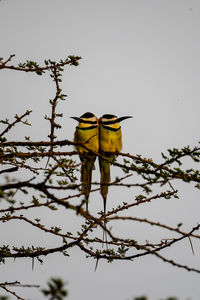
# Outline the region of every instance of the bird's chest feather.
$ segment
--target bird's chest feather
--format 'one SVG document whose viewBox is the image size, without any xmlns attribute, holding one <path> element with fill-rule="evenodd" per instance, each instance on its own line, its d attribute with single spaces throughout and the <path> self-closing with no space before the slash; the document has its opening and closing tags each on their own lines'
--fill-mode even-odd
<svg viewBox="0 0 200 300">
<path fill-rule="evenodd" d="M 100 145 L 101 151 L 106 152 L 118 152 L 121 150 L 122 146 L 121 134 L 121 130 L 117 131 L 117 132 L 104 129 L 102 129 L 100 135 Z"/>
<path fill-rule="evenodd" d="M 75 141 L 76 141 L 83 144 L 84 145 L 89 149 L 95 152 L 98 152 L 99 145 L 98 139 L 99 141 L 98 135 L 98 131 L 95 127 L 94 129 L 87 130 L 77 129 L 75 133 Z M 88 151 L 83 148 L 79 146 L 76 147 L 79 152 L 83 152 Z"/>
</svg>

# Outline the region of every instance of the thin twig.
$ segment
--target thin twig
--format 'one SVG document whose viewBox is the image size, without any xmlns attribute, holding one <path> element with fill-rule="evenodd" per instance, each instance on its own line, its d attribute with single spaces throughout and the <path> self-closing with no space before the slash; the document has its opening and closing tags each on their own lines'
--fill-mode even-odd
<svg viewBox="0 0 200 300">
<path fill-rule="evenodd" d="M 24 117 L 28 115 L 32 112 L 31 110 L 27 110 L 22 116 L 18 117 L 16 117 L 16 119 L 13 123 L 9 124 L 6 128 L 0 135 L 1 136 L 2 136 L 7 132 L 17 123 L 21 122 L 21 121 Z"/>
</svg>

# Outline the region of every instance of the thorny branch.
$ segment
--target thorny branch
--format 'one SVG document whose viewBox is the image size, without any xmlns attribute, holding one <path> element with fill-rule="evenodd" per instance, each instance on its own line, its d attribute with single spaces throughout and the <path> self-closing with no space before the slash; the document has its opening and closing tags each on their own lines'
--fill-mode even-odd
<svg viewBox="0 0 200 300">
<path fill-rule="evenodd" d="M 1 288 L 7 292 L 8 293 L 14 296 L 18 299 L 21 300 L 25 300 L 25 299 L 21 297 L 14 292 L 9 289 L 5 286 L 0 286 L 0 288 Z"/>
<path fill-rule="evenodd" d="M 26 224 L 27 228 L 36 228 L 38 233 L 42 232 L 55 237 L 58 241 L 54 247 L 46 249 L 43 245 L 37 246 L 20 247 L 0 245 L 0 256 L 1 262 L 8 258 L 24 257 L 37 258 L 51 254 L 60 252 L 65 255 L 69 255 L 67 251 L 76 246 L 88 256 L 97 259 L 104 259 L 109 262 L 115 260 L 131 260 L 148 255 L 154 255 L 163 261 L 177 267 L 190 271 L 200 273 L 200 270 L 195 269 L 166 258 L 160 254 L 162 250 L 177 244 L 183 239 L 193 237 L 200 240 L 200 235 L 194 232 L 199 230 L 199 225 L 187 232 L 174 227 L 149 220 L 145 218 L 118 215 L 122 212 L 126 213 L 134 207 L 155 201 L 159 201 L 178 197 L 177 187 L 173 187 L 173 180 L 178 179 L 185 182 L 194 182 L 199 189 L 200 175 L 199 170 L 181 168 L 183 157 L 189 157 L 195 163 L 200 163 L 200 147 L 176 149 L 168 150 L 168 155 L 163 153 L 161 163 L 155 162 L 151 159 L 127 153 L 117 153 L 119 159 L 111 162 L 113 166 L 120 168 L 126 174 L 110 182 L 110 186 L 117 187 L 137 188 L 142 190 L 142 194 L 137 195 L 133 188 L 134 195 L 131 199 L 127 199 L 119 205 L 114 207 L 104 215 L 102 211 L 93 213 L 84 210 L 80 183 L 77 179 L 77 169 L 80 165 L 71 158 L 78 155 L 77 151 L 67 151 L 66 147 L 77 145 L 106 160 L 101 154 L 90 151 L 85 144 L 75 143 L 69 140 L 56 140 L 55 130 L 61 128 L 60 124 L 56 123 L 57 118 L 63 115 L 56 112 L 58 100 L 64 100 L 66 96 L 62 92 L 60 85 L 64 65 L 78 65 L 79 57 L 71 56 L 57 63 L 50 60 L 45 61 L 45 66 L 39 66 L 36 62 L 28 61 L 17 66 L 9 65 L 15 55 L 11 55 L 7 60 L 0 59 L 0 69 L 8 69 L 27 72 L 34 72 L 41 76 L 44 72 L 49 71 L 55 84 L 55 97 L 50 100 L 51 110 L 51 117 L 44 117 L 50 122 L 49 141 L 32 141 L 28 138 L 24 141 L 6 141 L 6 135 L 18 122 L 29 126 L 29 122 L 23 119 L 31 113 L 28 109 L 22 116 L 15 116 L 16 120 L 10 123 L 8 119 L 0 122 L 7 126 L 1 133 L 0 148 L 0 162 L 4 167 L 0 173 L 7 176 L 1 180 L 0 187 L 1 212 L 0 223 L 17 222 Z M 145 241 L 140 243 L 132 239 L 131 232 L 129 238 L 123 238 L 116 236 L 108 225 L 120 220 L 132 221 L 149 225 L 173 232 L 177 237 L 170 237 L 157 241 Z M 81 218 L 81 225 L 74 226 L 74 233 L 63 229 L 68 228 L 65 222 L 65 227 L 56 225 L 49 228 L 44 221 L 37 218 L 30 219 L 25 212 L 42 207 L 52 214 L 56 211 L 63 210 L 66 217 L 69 211 L 76 220 Z M 95 195 L 99 188 L 99 181 L 91 184 L 98 187 L 91 190 L 91 194 Z M 20 299 L 16 294 L 8 289 L 9 283 L 0 286 Z M 160 186 L 162 192 L 153 193 L 153 185 Z M 101 237 L 102 230 L 106 232 L 109 239 L 105 242 Z M 43 165 L 44 158 L 53 158 L 47 166 Z M 101 244 L 106 245 L 106 249 L 100 248 Z M 169 189 L 162 190 L 169 183 Z M 10 174 L 16 177 L 11 179 Z"/>
<path fill-rule="evenodd" d="M 29 72 L 33 72 L 39 75 L 41 75 L 46 71 L 53 69 L 58 69 L 67 65 L 72 65 L 77 66 L 79 65 L 78 61 L 82 58 L 78 56 L 68 56 L 68 58 L 64 60 L 62 60 L 58 63 L 53 62 L 50 60 L 45 60 L 45 66 L 42 67 L 40 66 L 36 63 L 32 61 L 26 61 L 26 63 L 21 63 L 17 66 L 11 65 L 7 65 L 7 63 L 11 61 L 15 56 L 14 53 L 13 55 L 9 55 L 11 56 L 6 60 L 4 62 L 1 58 L 0 63 L 0 70 L 3 69 L 9 69 L 19 71 Z"/>
<path fill-rule="evenodd" d="M 15 118 L 17 119 L 11 123 L 10 123 L 7 121 L 1 121 L 1 123 L 8 124 L 8 126 L 4 129 L 2 133 L 0 133 L 0 137 L 1 137 L 6 133 L 13 127 L 18 123 L 22 122 L 22 119 L 26 116 L 27 116 L 32 112 L 31 110 L 27 110 L 23 115 L 19 117 L 19 116 L 16 115 Z M 27 122 L 23 122 L 24 124 L 28 124 Z"/>
<path fill-rule="evenodd" d="M 162 224 L 159 222 L 157 222 L 151 221 L 145 218 L 132 217 L 124 216 L 113 216 L 115 217 L 111 217 L 107 218 L 108 221 L 117 220 L 126 220 L 139 222 L 146 223 L 150 225 L 159 227 L 167 229 L 167 230 L 176 232 L 183 235 L 187 235 L 187 233 L 179 229 L 179 227 L 175 228 L 172 227 L 168 225 Z M 200 239 L 200 235 L 193 234 L 189 235 L 192 237 L 196 237 L 196 238 Z M 180 226 L 182 225 L 181 223 Z"/>
<path fill-rule="evenodd" d="M 56 128 L 60 128 L 60 125 L 56 123 L 55 122 L 56 117 L 62 117 L 62 114 L 56 114 L 56 107 L 59 99 L 60 99 L 64 100 L 66 96 L 61 94 L 62 89 L 60 87 L 59 82 L 61 81 L 60 76 L 61 78 L 61 71 L 63 71 L 63 68 L 59 67 L 60 68 L 56 67 L 52 69 L 52 74 L 50 75 L 55 83 L 56 89 L 56 94 L 53 100 L 50 100 L 51 107 L 52 109 L 50 118 L 46 117 L 46 118 L 50 123 L 50 134 L 49 136 L 51 144 L 50 147 L 50 152 L 52 157 L 53 155 L 52 156 L 53 151 L 53 147 L 52 143 L 53 143 L 56 137 L 55 133 L 54 133 Z M 48 160 L 46 166 L 47 166 L 50 159 L 50 155 L 48 158 Z"/>
<path fill-rule="evenodd" d="M 154 162 L 150 159 L 142 158 L 139 156 L 134 156 L 127 153 L 120 153 L 117 155 L 124 157 L 130 158 L 135 162 L 127 161 L 123 164 L 113 161 L 112 164 L 128 172 L 137 172 L 140 176 L 151 184 L 157 183 L 157 181 L 161 178 L 165 181 L 161 182 L 164 184 L 172 179 L 180 179 L 188 182 L 192 181 L 200 183 L 200 171 L 191 169 L 184 171 L 179 168 L 174 167 L 174 168 L 167 167 L 166 164 L 170 165 L 169 161 L 170 161 L 167 157 L 165 163 L 159 164 Z M 46 146 L 48 145 L 53 146 L 78 145 L 98 156 L 103 157 L 106 161 L 106 158 L 99 153 L 94 152 L 89 150 L 86 145 L 78 143 L 73 142 L 68 140 L 63 140 L 55 142 L 4 142 L 0 144 L 4 147 L 17 147 L 15 146 L 33 147 Z M 62 151 L 54 152 L 44 152 L 44 148 L 42 152 L 35 152 L 29 153 L 12 151 L 9 149 L 11 153 L 0 154 L 0 159 L 4 160 L 12 158 L 21 158 L 26 159 L 35 157 L 56 156 L 75 155 L 78 153 L 76 151 L 66 152 L 60 152 Z M 187 152 L 185 148 L 179 151 L 175 150 L 175 154 L 177 151 L 177 159 L 173 152 L 173 160 L 171 160 L 171 164 L 175 162 L 179 162 L 179 156 L 183 157 L 183 153 L 185 153 L 184 156 L 190 156 L 194 161 L 199 162 L 200 160 L 200 148 L 195 146 L 192 150 L 187 147 Z"/>
<path fill-rule="evenodd" d="M 14 281 L 16 282 L 8 282 L 0 283 L 0 288 L 4 289 L 5 291 L 14 296 L 18 299 L 25 300 L 25 299 L 21 297 L 14 292 L 7 288 L 8 286 L 11 287 L 16 287 L 31 288 L 37 288 L 41 287 L 38 285 L 26 284 L 22 284 L 18 281 Z"/>
</svg>

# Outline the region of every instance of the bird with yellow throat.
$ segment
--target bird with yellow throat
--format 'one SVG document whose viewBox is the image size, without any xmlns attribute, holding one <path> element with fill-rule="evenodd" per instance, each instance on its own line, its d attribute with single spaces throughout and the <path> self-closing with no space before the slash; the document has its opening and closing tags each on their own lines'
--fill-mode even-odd
<svg viewBox="0 0 200 300">
<path fill-rule="evenodd" d="M 119 118 L 114 115 L 110 114 L 104 114 L 99 120 L 99 153 L 105 158 L 99 157 L 99 161 L 101 181 L 101 194 L 103 198 L 104 204 L 104 214 L 106 214 L 106 205 L 108 192 L 108 188 L 110 183 L 110 167 L 116 156 L 122 149 L 122 135 L 120 123 L 122 121 L 129 118 L 132 118 L 132 116 L 124 116 Z"/>
<path fill-rule="evenodd" d="M 97 153 L 99 150 L 99 138 L 98 119 L 93 113 L 87 112 L 80 117 L 70 117 L 79 122 L 76 128 L 74 136 L 74 142 L 78 144 L 74 146 L 78 152 L 81 162 L 81 176 L 82 188 L 82 192 L 85 197 L 86 207 L 86 211 L 88 211 L 88 206 L 89 196 L 91 189 L 92 172 L 94 167 L 94 165 L 96 158 L 95 152 Z M 93 151 L 91 152 L 87 150 Z"/>
</svg>

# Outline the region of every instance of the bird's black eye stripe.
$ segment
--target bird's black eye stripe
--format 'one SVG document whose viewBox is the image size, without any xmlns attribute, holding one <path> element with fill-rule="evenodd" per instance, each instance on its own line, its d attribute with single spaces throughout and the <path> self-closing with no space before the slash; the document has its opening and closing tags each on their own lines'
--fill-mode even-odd
<svg viewBox="0 0 200 300">
<path fill-rule="evenodd" d="M 117 128 L 113 128 L 105 125 L 102 125 L 102 127 L 110 131 L 115 131 L 115 132 L 119 130 L 121 127 L 121 126 Z"/>
<path fill-rule="evenodd" d="M 106 121 L 102 121 L 102 120 L 98 123 L 108 125 L 114 124 L 119 122 L 117 118 L 116 120 Z"/>
<path fill-rule="evenodd" d="M 78 127 L 77 125 L 76 129 L 81 130 L 87 130 L 96 129 L 97 127 L 97 125 L 93 126 L 85 127 Z"/>
</svg>

